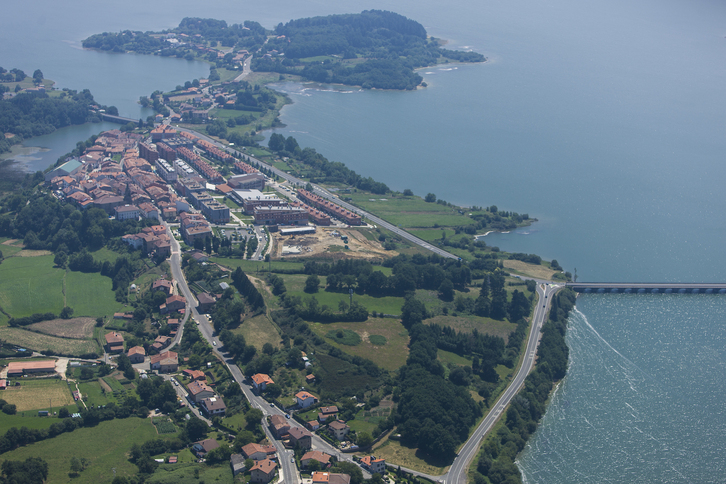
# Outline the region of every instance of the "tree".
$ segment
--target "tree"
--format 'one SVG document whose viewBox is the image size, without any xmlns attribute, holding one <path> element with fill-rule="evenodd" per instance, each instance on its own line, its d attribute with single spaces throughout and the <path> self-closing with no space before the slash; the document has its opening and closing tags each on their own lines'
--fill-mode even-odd
<svg viewBox="0 0 726 484">
<path fill-rule="evenodd" d="M 447 278 L 441 283 L 438 289 L 442 300 L 447 301 L 452 301 L 454 296 L 454 287 L 452 282 Z"/>
<path fill-rule="evenodd" d="M 63 319 L 70 319 L 72 316 L 74 311 L 72 307 L 65 306 L 61 311 L 59 316 Z"/>
<path fill-rule="evenodd" d="M 41 82 L 44 78 L 44 76 L 41 70 L 40 69 L 36 69 L 33 74 L 33 79 L 38 82 Z"/>
<path fill-rule="evenodd" d="M 270 137 L 268 143 L 268 147 L 274 152 L 281 151 L 285 149 L 285 143 L 286 141 L 283 135 L 277 133 L 273 133 Z"/>
<path fill-rule="evenodd" d="M 413 196 L 414 194 L 412 190 L 410 189 L 404 189 L 403 194 L 405 196 Z"/>
<path fill-rule="evenodd" d="M 67 263 L 68 257 L 66 253 L 62 251 L 61 251 L 57 253 L 56 254 L 54 258 L 54 263 L 57 267 L 61 268 L 65 268 Z"/>
<path fill-rule="evenodd" d="M 206 437 L 209 430 L 209 428 L 203 421 L 196 417 L 192 417 L 186 424 L 186 433 L 188 438 L 192 441 L 196 441 L 201 440 Z"/>
<path fill-rule="evenodd" d="M 373 437 L 367 432 L 361 432 L 356 435 L 358 436 L 357 437 L 356 442 L 359 447 L 359 448 L 363 449 L 369 447 L 373 442 Z"/>
<path fill-rule="evenodd" d="M 318 276 L 313 274 L 309 276 L 306 280 L 304 291 L 307 293 L 317 293 L 319 288 L 320 281 Z"/>
<path fill-rule="evenodd" d="M 425 201 L 429 203 L 432 203 L 436 202 L 437 198 L 435 194 L 431 193 L 428 193 L 425 197 Z"/>
</svg>

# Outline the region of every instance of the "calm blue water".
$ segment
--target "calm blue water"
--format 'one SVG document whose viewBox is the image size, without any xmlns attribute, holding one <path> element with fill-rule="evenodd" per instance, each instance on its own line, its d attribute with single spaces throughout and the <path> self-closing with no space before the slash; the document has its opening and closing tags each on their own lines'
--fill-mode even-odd
<svg viewBox="0 0 726 484">
<path fill-rule="evenodd" d="M 723 281 L 726 258 L 721 256 L 726 230 L 723 190 L 726 117 L 726 3 L 713 1 L 591 0 L 451 2 L 374 0 L 363 5 L 349 0 L 245 2 L 140 1 L 116 2 L 75 1 L 60 8 L 56 2 L 38 0 L 32 10 L 17 2 L 5 6 L 0 21 L 0 66 L 41 69 L 61 87 L 90 88 L 100 103 L 116 105 L 124 116 L 145 117 L 136 103 L 138 97 L 208 73 L 205 64 L 153 57 L 83 52 L 79 40 L 93 33 L 125 29 L 154 30 L 175 26 L 184 15 L 224 18 L 233 23 L 253 18 L 270 27 L 293 18 L 374 8 L 391 9 L 421 22 L 433 36 L 449 39 L 451 48 L 469 47 L 491 58 L 486 65 L 438 67 L 421 71 L 430 87 L 414 92 L 339 92 L 290 84 L 281 86 L 296 102 L 283 110 L 284 134 L 398 190 L 409 188 L 420 194 L 431 192 L 452 202 L 526 212 L 540 222 L 517 233 L 488 235 L 487 244 L 555 259 L 583 280 L 657 281 Z M 578 300 L 579 315 L 572 317 L 572 371 L 561 386 L 542 426 L 520 463 L 528 482 L 716 482 L 723 468 L 724 414 L 717 403 L 724 393 L 723 296 L 591 296 Z M 71 130 L 53 141 L 72 148 L 79 139 Z"/>
</svg>

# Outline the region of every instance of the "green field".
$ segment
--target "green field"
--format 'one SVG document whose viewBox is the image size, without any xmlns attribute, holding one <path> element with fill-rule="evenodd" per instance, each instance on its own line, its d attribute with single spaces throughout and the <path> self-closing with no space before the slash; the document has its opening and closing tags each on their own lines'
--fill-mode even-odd
<svg viewBox="0 0 726 484">
<path fill-rule="evenodd" d="M 53 255 L 33 257 L 14 257 L 4 260 L 0 267 L 0 307 L 14 317 L 24 317 L 37 313 L 52 312 L 58 315 L 63 307 L 63 278 L 65 271 L 53 267 Z"/>
<path fill-rule="evenodd" d="M 80 339 L 62 338 L 29 331 L 20 328 L 4 327 L 0 329 L 0 339 L 7 342 L 38 351 L 50 350 L 59 354 L 70 355 L 80 355 L 99 351 L 99 347 L 95 341 L 91 339 Z"/>
<path fill-rule="evenodd" d="M 391 296 L 375 297 L 366 295 L 353 294 L 353 301 L 363 305 L 367 308 L 369 312 L 374 311 L 381 313 L 399 315 L 404 302 L 404 298 Z M 300 296 L 304 302 L 313 296 L 317 299 L 321 306 L 326 305 L 333 309 L 334 312 L 338 312 L 338 305 L 341 300 L 348 304 L 351 296 L 347 293 L 329 292 L 321 290 L 317 293 L 313 294 L 308 294 L 301 290 L 292 290 L 288 287 L 287 295 L 294 296 Z M 325 279 L 321 277 L 321 281 Z M 287 287 L 287 276 L 286 280 Z"/>
<path fill-rule="evenodd" d="M 86 483 L 93 484 L 112 480 L 113 473 L 111 469 L 115 468 L 116 476 L 132 477 L 137 474 L 138 468 L 128 460 L 127 454 L 133 443 L 140 444 L 159 437 L 149 419 L 131 418 L 101 422 L 98 426 L 91 428 L 83 428 L 3 454 L 3 460 L 24 460 L 30 457 L 40 456 L 49 463 L 48 483 Z M 90 465 L 76 478 L 69 478 L 70 462 L 72 457 L 84 457 L 90 461 Z M 162 437 L 173 436 L 175 434 L 167 434 Z"/>
<path fill-rule="evenodd" d="M 476 221 L 465 215 L 460 214 L 456 209 L 438 203 L 428 203 L 417 197 L 399 197 L 383 196 L 360 192 L 340 195 L 345 198 L 352 197 L 352 203 L 376 215 L 393 224 L 406 228 L 420 227 L 421 228 L 441 226 L 448 227 L 462 226 L 476 223 Z"/>
<path fill-rule="evenodd" d="M 266 262 L 260 261 L 254 261 L 232 258 L 214 257 L 210 257 L 210 260 L 223 266 L 233 270 L 240 266 L 243 271 L 252 274 L 259 270 L 266 271 L 271 267 L 273 272 L 276 271 L 303 271 L 303 263 L 279 261 Z"/>
<path fill-rule="evenodd" d="M 91 406 L 106 405 L 116 401 L 112 394 L 104 393 L 99 381 L 90 381 L 77 384 L 87 406 Z"/>
<path fill-rule="evenodd" d="M 115 295 L 112 289 L 112 281 L 109 277 L 103 276 L 99 273 L 85 273 L 69 271 L 66 276 L 66 297 L 67 305 L 74 309 L 74 316 L 105 317 L 113 317 L 114 312 L 123 311 L 123 305 L 115 300 Z"/>
<path fill-rule="evenodd" d="M 218 483 L 222 484 L 235 482 L 231 469 L 228 463 L 209 467 L 207 464 L 181 463 L 181 453 L 179 453 L 180 463 L 174 464 L 162 464 L 146 481 L 147 483 L 162 484 L 196 484 L 201 482 L 210 483 Z M 195 479 L 194 474 L 194 468 L 199 469 L 199 477 Z"/>
<path fill-rule="evenodd" d="M 58 423 L 60 419 L 48 417 L 38 417 L 36 411 L 27 411 L 25 416 L 20 414 L 12 415 L 3 414 L 0 420 L 0 435 L 3 435 L 9 429 L 13 427 L 17 428 L 26 427 L 30 429 L 40 429 L 49 428 L 54 423 Z M 57 411 L 56 406 L 53 411 Z"/>
<path fill-rule="evenodd" d="M 349 346 L 340 344 L 326 337 L 327 342 L 349 354 L 369 359 L 373 361 L 379 366 L 387 370 L 393 371 L 404 365 L 408 355 L 408 333 L 399 320 L 388 318 L 369 318 L 366 322 L 352 323 L 333 323 L 329 324 L 315 323 L 309 323 L 310 328 L 318 335 L 324 337 L 330 332 L 340 330 L 354 331 L 361 339 L 361 343 L 355 346 Z M 388 343 L 380 347 L 372 344 L 369 339 L 370 335 L 384 336 Z"/>
</svg>

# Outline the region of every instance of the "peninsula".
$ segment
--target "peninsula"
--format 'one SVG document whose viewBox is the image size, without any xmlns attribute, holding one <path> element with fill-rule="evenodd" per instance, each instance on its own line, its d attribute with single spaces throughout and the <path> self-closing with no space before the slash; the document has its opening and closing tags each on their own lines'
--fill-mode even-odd
<svg viewBox="0 0 726 484">
<path fill-rule="evenodd" d="M 425 29 L 420 23 L 392 12 L 369 9 L 358 14 L 334 15 L 294 20 L 268 31 L 256 22 L 246 21 L 242 24 L 228 25 L 224 20 L 185 18 L 177 28 L 160 32 L 135 32 L 105 33 L 93 35 L 83 41 L 83 47 L 116 52 L 129 52 L 205 60 L 214 64 L 215 68 L 240 69 L 245 59 L 252 57 L 252 71 L 286 74 L 317 82 L 360 86 L 364 88 L 411 90 L 423 84 L 423 78 L 414 69 L 449 62 L 485 62 L 485 57 L 479 53 L 448 50 L 442 47 L 438 39 L 428 37 Z"/>
</svg>

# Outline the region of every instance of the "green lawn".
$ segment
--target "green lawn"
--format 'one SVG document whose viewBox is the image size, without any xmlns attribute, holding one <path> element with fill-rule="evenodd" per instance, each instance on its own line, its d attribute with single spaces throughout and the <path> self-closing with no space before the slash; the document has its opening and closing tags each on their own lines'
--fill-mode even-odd
<svg viewBox="0 0 726 484">
<path fill-rule="evenodd" d="M 49 474 L 47 482 L 58 483 L 87 483 L 110 482 L 114 468 L 116 476 L 124 476 L 129 478 L 137 474 L 138 468 L 128 460 L 127 454 L 133 443 L 141 444 L 154 438 L 174 437 L 175 433 L 159 437 L 149 419 L 131 418 L 102 422 L 96 427 L 79 429 L 3 454 L 3 459 L 12 460 L 24 460 L 30 457 L 42 456 L 49 464 Z M 72 479 L 68 475 L 71 457 L 84 457 L 90 461 L 90 465 L 77 477 Z"/>
<path fill-rule="evenodd" d="M 111 250 L 104 247 L 92 252 L 91 253 L 95 260 L 101 263 L 107 261 L 111 262 L 115 262 L 120 255 L 119 253 Z"/>
<path fill-rule="evenodd" d="M 103 276 L 99 273 L 85 273 L 68 271 L 66 278 L 66 297 L 67 305 L 74 309 L 74 316 L 105 317 L 112 317 L 114 313 L 123 310 L 123 305 L 115 300 L 115 295 L 112 289 L 112 281 L 109 277 Z"/>
<path fill-rule="evenodd" d="M 58 315 L 63 307 L 63 299 L 62 295 L 64 270 L 53 268 L 53 255 L 32 257 L 14 257 L 4 260 L 0 267 L 0 305 L 4 311 L 15 317 L 29 316 L 35 313 L 53 312 Z"/>
</svg>

